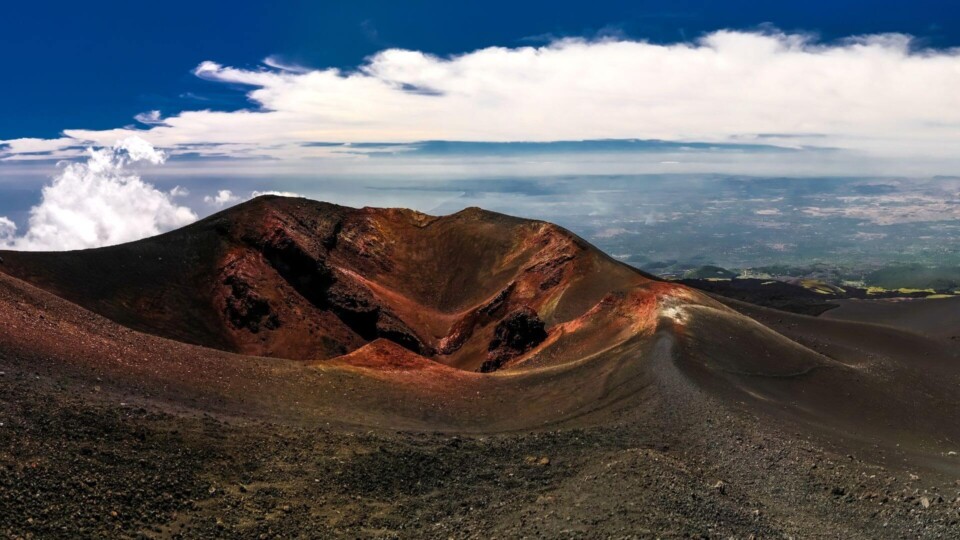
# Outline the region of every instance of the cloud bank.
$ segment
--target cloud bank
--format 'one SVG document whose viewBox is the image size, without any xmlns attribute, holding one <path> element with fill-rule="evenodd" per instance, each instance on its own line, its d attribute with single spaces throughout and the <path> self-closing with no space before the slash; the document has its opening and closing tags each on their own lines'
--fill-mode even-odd
<svg viewBox="0 0 960 540">
<path fill-rule="evenodd" d="M 173 203 L 173 194 L 162 192 L 143 180 L 130 168 L 137 163 L 158 164 L 164 163 L 165 155 L 138 137 L 128 137 L 107 148 L 88 149 L 87 161 L 67 164 L 42 191 L 41 203 L 31 209 L 27 231 L 21 236 L 17 236 L 15 223 L 4 217 L 0 217 L 0 246 L 21 250 L 66 250 L 98 247 L 136 240 L 189 224 L 198 218 L 189 208 Z"/>
<path fill-rule="evenodd" d="M 206 60 L 194 70 L 195 75 L 212 82 L 248 86 L 253 109 L 228 112 L 186 111 L 163 118 L 156 110 L 137 115 L 145 129 L 125 128 L 102 131 L 69 128 L 56 140 L 23 139 L 0 141 L 0 160 L 73 156 L 83 144 L 107 145 L 132 135 L 142 135 L 172 154 L 226 157 L 293 158 L 363 158 L 362 146 L 344 154 L 342 148 L 318 143 L 408 143 L 431 140 L 466 141 L 553 141 L 599 139 L 649 139 L 727 143 L 759 143 L 797 148 L 816 146 L 913 159 L 942 158 L 960 154 L 960 50 L 916 50 L 910 36 L 894 34 L 857 37 L 826 44 L 809 35 L 768 32 L 717 31 L 690 43 L 660 44 L 620 39 L 588 40 L 564 38 L 542 47 L 488 48 L 442 59 L 420 51 L 389 49 L 376 54 L 355 71 L 290 67 L 270 57 L 262 69 L 238 69 Z"/>
</svg>

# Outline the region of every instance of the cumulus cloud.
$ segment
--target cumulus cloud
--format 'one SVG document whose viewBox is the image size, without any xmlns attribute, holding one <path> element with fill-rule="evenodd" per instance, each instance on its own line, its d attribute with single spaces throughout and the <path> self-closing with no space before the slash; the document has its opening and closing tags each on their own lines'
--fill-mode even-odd
<svg viewBox="0 0 960 540">
<path fill-rule="evenodd" d="M 616 38 L 595 40 L 561 39 L 540 47 L 493 47 L 450 57 L 438 57 L 421 51 L 389 49 L 376 54 L 356 70 L 306 69 L 269 58 L 262 69 L 242 69 L 204 61 L 193 72 L 207 81 L 251 87 L 248 96 L 257 109 L 234 111 L 187 111 L 169 116 L 145 131 L 153 142 L 172 153 L 189 152 L 202 155 L 283 158 L 327 157 L 344 154 L 317 142 L 373 142 L 406 143 L 427 140 L 488 141 L 540 141 L 629 138 L 716 142 L 759 142 L 801 149 L 813 145 L 876 155 L 913 158 L 953 158 L 960 153 L 960 50 L 916 50 L 911 37 L 898 34 L 865 36 L 825 44 L 808 35 L 771 32 L 717 31 L 691 42 L 660 44 Z M 80 141 L 110 142 L 140 131 L 127 128 L 103 131 L 72 129 L 55 141 L 5 141 L 11 146 L 0 151 L 0 159 L 27 157 L 26 149 L 39 147 L 61 152 Z M 143 119 L 160 121 L 159 114 Z"/>
<path fill-rule="evenodd" d="M 8 245 L 14 239 L 17 228 L 14 222 L 8 218 L 0 216 L 0 246 Z"/>
<path fill-rule="evenodd" d="M 186 188 L 178 185 L 173 188 L 169 191 L 170 196 L 175 198 L 178 197 L 184 197 L 188 196 L 191 192 Z"/>
<path fill-rule="evenodd" d="M 207 204 L 218 208 L 222 208 L 237 202 L 241 200 L 240 197 L 234 194 L 229 190 L 219 190 L 214 196 L 205 196 L 203 201 Z"/>
<path fill-rule="evenodd" d="M 193 222 L 198 218 L 189 208 L 174 204 L 170 195 L 143 181 L 131 167 L 138 163 L 159 165 L 164 162 L 164 154 L 139 137 L 129 137 L 106 148 L 88 149 L 86 161 L 66 164 L 42 191 L 41 203 L 31 209 L 27 230 L 23 236 L 16 236 L 16 226 L 8 219 L 0 217 L 0 242 L 9 248 L 23 250 L 65 250 L 90 248 L 117 244 L 155 235 Z"/>
</svg>

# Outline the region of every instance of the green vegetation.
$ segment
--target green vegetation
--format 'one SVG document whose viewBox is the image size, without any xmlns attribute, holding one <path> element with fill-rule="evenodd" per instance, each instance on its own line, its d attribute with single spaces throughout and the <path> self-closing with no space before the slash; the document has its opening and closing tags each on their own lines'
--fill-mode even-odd
<svg viewBox="0 0 960 540">
<path fill-rule="evenodd" d="M 898 293 L 906 295 L 916 295 L 921 294 L 934 295 L 937 291 L 931 288 L 921 289 L 904 287 L 889 289 L 881 287 L 872 286 L 867 288 L 867 293 L 870 295 L 877 295 L 891 293 Z M 941 295 L 945 297 L 950 295 Z"/>
<path fill-rule="evenodd" d="M 897 265 L 887 266 L 866 275 L 865 280 L 868 286 L 894 290 L 907 289 L 942 291 L 950 290 L 960 287 L 960 266 L 927 266 L 919 264 Z"/>
</svg>

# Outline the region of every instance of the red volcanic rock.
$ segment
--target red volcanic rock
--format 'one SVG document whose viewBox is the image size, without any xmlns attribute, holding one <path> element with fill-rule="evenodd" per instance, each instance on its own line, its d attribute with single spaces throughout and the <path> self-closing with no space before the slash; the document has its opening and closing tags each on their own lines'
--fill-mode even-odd
<svg viewBox="0 0 960 540">
<path fill-rule="evenodd" d="M 338 357 L 334 360 L 319 362 L 315 365 L 339 365 L 383 372 L 407 372 L 427 370 L 445 370 L 457 373 L 464 373 L 445 366 L 415 353 L 390 340 L 379 338 L 370 343 L 348 354 Z"/>
<path fill-rule="evenodd" d="M 478 370 L 485 373 L 497 370 L 510 360 L 517 357 L 543 342 L 547 336 L 544 323 L 533 309 L 528 306 L 524 306 L 512 312 L 496 325 L 493 339 L 489 344 L 487 359 Z"/>
<path fill-rule="evenodd" d="M 172 339 L 243 354 L 313 361 L 335 358 L 382 338 L 438 363 L 468 371 L 498 369 L 544 342 L 549 328 L 578 320 L 613 290 L 648 286 L 656 281 L 635 270 L 617 264 L 568 231 L 548 223 L 520 219 L 472 208 L 447 216 L 435 217 L 404 209 L 354 209 L 302 199 L 261 197 L 176 231 L 142 241 L 100 249 L 62 253 L 8 253 L 5 271 L 131 328 Z"/>
</svg>

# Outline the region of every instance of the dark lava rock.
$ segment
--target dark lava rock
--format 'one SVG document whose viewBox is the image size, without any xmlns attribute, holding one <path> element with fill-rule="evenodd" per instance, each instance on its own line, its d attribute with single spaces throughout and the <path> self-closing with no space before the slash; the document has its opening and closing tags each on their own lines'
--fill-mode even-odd
<svg viewBox="0 0 960 540">
<path fill-rule="evenodd" d="M 264 256 L 283 278 L 306 299 L 316 305 L 321 305 L 325 302 L 327 291 L 335 280 L 333 273 L 324 260 L 317 255 L 309 253 L 283 230 L 277 230 L 260 248 Z"/>
<path fill-rule="evenodd" d="M 489 317 L 497 315 L 507 304 L 509 298 L 516 286 L 516 282 L 511 282 L 508 286 L 503 289 L 487 304 L 479 308 L 478 312 L 480 315 Z"/>
<path fill-rule="evenodd" d="M 406 323 L 378 301 L 376 297 L 365 287 L 359 284 L 345 281 L 337 281 L 328 290 L 325 305 L 346 325 L 364 339 L 370 341 L 379 338 L 388 339 L 417 354 L 431 355 L 433 351 L 423 343 L 414 331 Z"/>
<path fill-rule="evenodd" d="M 247 283 L 231 275 L 223 282 L 230 287 L 230 295 L 227 299 L 227 317 L 235 328 L 246 328 L 255 334 L 263 327 L 270 329 L 275 329 L 279 327 L 279 320 L 276 314 L 272 312 L 271 308 L 268 302 L 257 294 Z"/>
<path fill-rule="evenodd" d="M 509 313 L 495 328 L 494 339 L 489 343 L 487 359 L 480 368 L 480 372 L 487 373 L 497 370 L 510 360 L 528 351 L 545 340 L 547 336 L 544 323 L 533 309 L 528 306 L 524 306 Z"/>
</svg>

